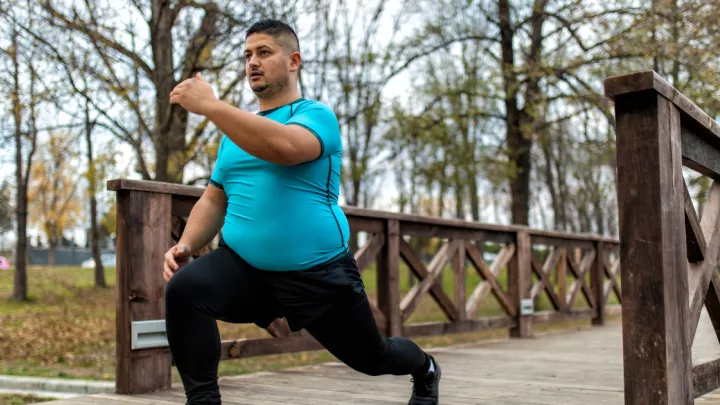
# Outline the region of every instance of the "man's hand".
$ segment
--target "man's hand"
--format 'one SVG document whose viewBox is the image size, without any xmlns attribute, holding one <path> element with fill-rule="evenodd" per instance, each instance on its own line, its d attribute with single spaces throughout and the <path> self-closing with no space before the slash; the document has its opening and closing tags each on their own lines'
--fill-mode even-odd
<svg viewBox="0 0 720 405">
<path fill-rule="evenodd" d="M 166 282 L 171 278 L 176 271 L 189 262 L 189 259 L 191 255 L 191 250 L 189 246 L 184 244 L 179 244 L 174 246 L 166 252 L 165 256 L 164 271 L 163 276 Z"/>
<path fill-rule="evenodd" d="M 210 84 L 203 79 L 200 73 L 197 73 L 195 77 L 187 79 L 176 86 L 172 91 L 170 95 L 170 104 L 178 104 L 190 112 L 200 115 L 206 115 L 208 110 L 217 99 Z"/>
</svg>

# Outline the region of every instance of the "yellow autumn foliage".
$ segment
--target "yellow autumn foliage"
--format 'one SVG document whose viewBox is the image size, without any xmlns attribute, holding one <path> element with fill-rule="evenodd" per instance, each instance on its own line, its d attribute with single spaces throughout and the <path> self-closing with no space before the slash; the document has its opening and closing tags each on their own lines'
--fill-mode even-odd
<svg viewBox="0 0 720 405">
<path fill-rule="evenodd" d="M 73 152 L 71 135 L 63 132 L 52 132 L 47 142 L 38 143 L 37 158 L 32 167 L 29 183 L 28 196 L 29 221 L 31 225 L 40 228 L 46 236 L 51 246 L 55 246 L 61 239 L 63 232 L 70 228 L 83 224 L 85 220 L 84 200 L 81 196 L 79 190 L 82 177 Z"/>
</svg>

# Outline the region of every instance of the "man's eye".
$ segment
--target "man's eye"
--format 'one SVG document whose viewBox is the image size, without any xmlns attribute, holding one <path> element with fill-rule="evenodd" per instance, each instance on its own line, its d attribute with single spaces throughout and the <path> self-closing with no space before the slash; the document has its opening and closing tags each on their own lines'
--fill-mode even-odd
<svg viewBox="0 0 720 405">
<path fill-rule="evenodd" d="M 264 55 L 269 54 L 269 51 L 265 50 L 264 50 L 260 52 L 262 53 L 260 54 Z"/>
</svg>

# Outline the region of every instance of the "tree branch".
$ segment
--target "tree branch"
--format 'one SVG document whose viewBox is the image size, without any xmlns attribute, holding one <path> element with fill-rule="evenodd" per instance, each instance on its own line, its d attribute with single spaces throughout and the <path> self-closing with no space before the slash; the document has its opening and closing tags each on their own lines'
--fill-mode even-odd
<svg viewBox="0 0 720 405">
<path fill-rule="evenodd" d="M 138 159 L 138 163 L 140 167 L 140 173 L 143 177 L 144 180 L 149 180 L 152 178 L 151 176 L 144 158 L 142 154 L 143 149 L 140 141 L 133 138 L 127 138 L 117 132 L 117 128 L 111 126 L 97 120 L 96 125 L 106 129 L 117 138 L 129 143 L 133 148 L 136 154 Z"/>
<path fill-rule="evenodd" d="M 81 90 L 77 85 L 74 79 L 74 75 L 70 69 L 71 64 L 65 60 L 64 56 L 49 41 L 33 32 L 26 27 L 20 24 L 17 25 L 24 30 L 30 35 L 44 45 L 48 47 L 54 57 L 58 60 L 65 71 L 68 79 L 74 91 L 78 94 L 82 96 L 99 112 L 121 131 L 125 136 L 119 138 L 132 143 L 134 140 L 131 133 L 118 122 L 107 114 L 106 110 L 98 106 L 92 98 L 88 95 L 86 90 Z"/>
<path fill-rule="evenodd" d="M 191 76 L 203 52 L 210 43 L 217 33 L 217 7 L 213 2 L 204 7 L 205 14 L 196 32 L 190 41 L 183 59 L 182 65 L 182 75 L 180 81 L 187 79 Z M 190 0 L 185 3 L 195 3 Z"/>
<path fill-rule="evenodd" d="M 153 133 L 152 129 L 149 128 L 140 110 L 140 106 L 130 97 L 129 92 L 125 91 L 121 81 L 117 75 L 104 49 L 97 43 L 93 41 L 93 46 L 111 75 L 114 82 L 114 84 L 103 78 L 99 73 L 94 75 L 100 78 L 112 87 L 120 88 L 120 92 L 116 92 L 121 98 L 125 100 L 130 108 L 134 111 L 140 125 L 139 125 L 148 137 L 152 137 Z M 88 3 L 88 10 L 90 14 L 92 23 L 96 23 L 96 19 Z"/>
<path fill-rule="evenodd" d="M 414 55 L 409 58 L 400 66 L 392 70 L 381 83 L 385 85 L 388 81 L 411 65 L 415 60 L 429 55 L 452 44 L 467 41 L 486 41 L 499 43 L 498 38 L 480 35 L 470 35 L 449 40 Z"/>
<path fill-rule="evenodd" d="M 85 34 L 92 41 L 96 42 L 111 48 L 134 61 L 139 67 L 143 69 L 149 77 L 153 77 L 153 69 L 137 54 L 132 52 L 117 42 L 110 39 L 104 36 L 98 32 L 90 29 L 88 24 L 83 21 L 79 23 L 71 20 L 66 16 L 55 9 L 52 5 L 50 0 L 47 0 L 40 5 L 44 9 L 54 18 L 62 21 L 64 27 L 73 31 Z M 50 21 L 54 24 L 56 22 Z"/>
</svg>

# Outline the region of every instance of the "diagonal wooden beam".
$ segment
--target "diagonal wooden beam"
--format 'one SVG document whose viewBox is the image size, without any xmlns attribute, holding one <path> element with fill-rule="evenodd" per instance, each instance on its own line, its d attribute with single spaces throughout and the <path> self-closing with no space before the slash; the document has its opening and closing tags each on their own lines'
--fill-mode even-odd
<svg viewBox="0 0 720 405">
<path fill-rule="evenodd" d="M 583 295 L 587 301 L 590 307 L 594 308 L 595 306 L 589 286 L 588 286 L 585 278 L 595 258 L 596 251 L 592 250 L 584 256 L 579 266 L 572 258 L 568 258 L 569 267 L 575 278 L 567 297 L 567 308 L 571 309 L 577 296 L 578 292 L 582 291 Z"/>
<path fill-rule="evenodd" d="M 552 290 L 552 283 L 547 279 L 550 275 L 552 271 L 557 265 L 558 260 L 562 254 L 563 249 L 558 247 L 554 247 L 541 269 L 536 258 L 533 255 L 533 271 L 538 275 L 538 279 L 531 289 L 531 296 L 534 300 L 543 288 L 548 288 L 549 285 Z"/>
<path fill-rule="evenodd" d="M 385 243 L 385 237 L 383 233 L 375 233 L 368 242 L 359 249 L 357 251 L 354 256 L 359 271 L 362 271 L 371 261 L 375 259 Z"/>
<path fill-rule="evenodd" d="M 424 295 L 430 290 L 442 271 L 444 267 L 450 260 L 452 256 L 456 252 L 457 248 L 461 242 L 460 240 L 451 240 L 443 245 L 433 259 L 428 267 L 428 272 L 426 277 L 413 287 L 400 303 L 400 308 L 403 319 L 409 318 L 417 306 Z"/>
<path fill-rule="evenodd" d="M 561 254 L 562 249 L 554 246 L 551 252 L 542 267 L 543 275 L 549 275 L 553 268 L 557 266 L 557 261 Z M 543 281 L 538 274 L 538 279 L 532 287 L 531 290 L 531 298 L 535 298 L 543 288 L 545 283 Z M 537 268 L 537 263 L 533 265 Z M 533 270 L 537 272 L 535 268 Z M 535 258 L 533 255 L 533 259 Z"/>
<path fill-rule="evenodd" d="M 608 269 L 605 265 L 605 273 L 609 280 L 605 280 L 603 288 L 604 288 L 604 302 L 608 302 L 607 301 L 612 290 L 614 291 L 618 299 L 618 303 L 622 303 L 621 290 L 617 279 L 618 275 L 619 267 L 619 260 L 617 260 L 612 264 L 612 268 Z"/>
<path fill-rule="evenodd" d="M 502 289 L 496 277 L 487 267 L 479 252 L 477 250 L 469 241 L 466 245 L 467 256 L 470 258 L 481 277 L 485 279 L 485 281 L 489 283 L 493 295 L 506 313 L 510 316 L 516 316 L 517 312 L 515 306 L 511 303 L 509 298 Z"/>
<path fill-rule="evenodd" d="M 565 303 L 560 296 L 556 294 L 552 283 L 547 272 L 541 268 L 540 264 L 536 257 L 532 256 L 532 270 L 537 276 L 539 281 L 535 284 L 540 286 L 537 292 L 533 286 L 532 296 L 534 299 L 543 286 L 554 308 L 557 311 L 566 309 L 565 307 Z"/>
<path fill-rule="evenodd" d="M 620 261 L 619 259 L 612 263 L 612 267 L 610 269 L 606 268 L 609 277 L 612 277 L 613 281 L 613 288 L 618 299 L 621 303 L 622 298 L 621 295 L 621 286 L 619 282 Z"/>
<path fill-rule="evenodd" d="M 400 238 L 400 254 L 416 277 L 420 280 L 426 279 L 429 273 L 420 259 L 414 253 L 411 246 L 404 240 Z M 442 286 L 438 283 L 434 282 L 431 287 L 429 292 L 449 319 L 452 321 L 457 320 L 458 316 L 458 312 L 449 296 L 442 290 Z M 403 322 L 407 319 L 403 314 Z"/>
<path fill-rule="evenodd" d="M 471 318 L 476 314 L 480 305 L 484 300 L 491 289 L 489 282 L 485 281 L 481 281 L 467 300 L 466 309 L 467 316 Z M 514 255 L 515 251 L 515 244 L 508 244 L 500 251 L 490 269 L 490 273 L 497 277 L 500 273 L 508 264 Z M 482 265 L 487 266 L 483 261 L 479 264 Z"/>
<path fill-rule="evenodd" d="M 686 233 L 687 258 L 690 263 L 696 263 L 704 260 L 707 247 L 705 237 L 702 230 L 701 225 L 695 210 L 687 185 L 683 179 L 684 197 L 685 227 Z"/>
<path fill-rule="evenodd" d="M 689 313 L 690 321 L 689 320 L 691 342 L 693 341 L 696 332 L 706 295 L 712 279 L 712 274 L 717 271 L 716 266 L 718 254 L 720 251 L 720 233 L 718 230 L 720 227 L 720 184 L 716 180 L 711 187 L 709 197 L 701 219 L 700 223 L 705 240 L 709 240 L 705 254 L 706 260 L 700 262 L 688 264 L 688 278 L 690 309 Z"/>
</svg>

